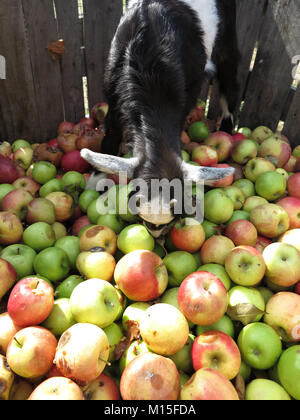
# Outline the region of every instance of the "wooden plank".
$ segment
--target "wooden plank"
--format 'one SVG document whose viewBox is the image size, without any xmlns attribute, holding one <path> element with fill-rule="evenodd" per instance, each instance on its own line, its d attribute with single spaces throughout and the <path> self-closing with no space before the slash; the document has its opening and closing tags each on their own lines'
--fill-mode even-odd
<svg viewBox="0 0 300 420">
<path fill-rule="evenodd" d="M 32 72 L 26 35 L 22 5 L 19 0 L 1 0 L 0 5 L 0 54 L 4 56 L 6 60 L 6 80 L 0 80 L 0 140 L 8 140 L 11 142 L 18 138 L 24 138 L 32 142 L 40 138 L 40 128 L 36 103 Z"/>
<path fill-rule="evenodd" d="M 77 1 L 71 0 L 54 0 L 57 17 L 59 38 L 64 39 L 65 48 L 65 52 L 61 59 L 61 64 L 62 90 L 64 103 L 65 119 L 74 122 L 78 122 L 84 115 L 84 104 L 82 78 L 83 74 L 83 67 L 81 47 L 82 47 L 82 27 L 79 18 Z"/>
<path fill-rule="evenodd" d="M 300 44 L 298 27 L 296 23 L 300 16 L 300 4 L 294 0 L 276 0 L 269 2 L 264 23 L 260 34 L 258 51 L 255 65 L 248 86 L 243 109 L 240 120 L 240 125 L 249 126 L 252 128 L 261 125 L 268 125 L 272 130 L 276 130 L 282 114 L 282 111 L 286 103 L 293 80 L 292 75 L 292 55 L 296 54 L 297 44 L 294 40 L 295 37 Z"/>
<path fill-rule="evenodd" d="M 291 142 L 292 148 L 300 144 L 300 86 L 299 84 L 296 93 L 295 91 L 294 97 L 292 102 L 284 124 L 283 134 L 287 136 Z"/>
<path fill-rule="evenodd" d="M 39 118 L 41 130 L 41 137 L 38 141 L 44 141 L 57 135 L 57 128 L 60 122 L 64 119 L 62 95 L 62 87 L 59 60 L 53 60 L 45 48 L 50 44 L 58 40 L 57 25 L 54 15 L 53 0 L 44 0 L 34 1 L 22 0 L 29 46 L 31 64 L 34 77 L 34 81 Z"/>
<path fill-rule="evenodd" d="M 105 99 L 103 93 L 103 80 L 106 62 L 111 42 L 118 24 L 122 15 L 123 4 L 122 0 L 84 0 L 84 39 L 88 87 L 88 97 L 90 109 L 96 103 Z"/>
</svg>

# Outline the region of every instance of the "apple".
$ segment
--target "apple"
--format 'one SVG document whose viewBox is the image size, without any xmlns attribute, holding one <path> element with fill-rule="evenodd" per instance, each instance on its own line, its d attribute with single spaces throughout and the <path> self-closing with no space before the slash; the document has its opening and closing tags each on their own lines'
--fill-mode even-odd
<svg viewBox="0 0 300 420">
<path fill-rule="evenodd" d="M 77 149 L 77 147 L 76 143 L 78 138 L 79 138 L 79 134 L 75 133 L 73 130 L 69 132 L 63 132 L 58 135 L 57 140 L 59 147 L 65 154 L 71 151 L 73 151 Z"/>
<path fill-rule="evenodd" d="M 33 385 L 28 381 L 19 377 L 15 377 L 12 387 L 9 394 L 9 400 L 12 401 L 24 401 L 28 400 L 28 399 L 31 394 L 33 390 Z"/>
<path fill-rule="evenodd" d="M 12 148 L 10 143 L 6 141 L 0 141 L 0 154 L 5 157 L 10 157 L 10 156 L 12 152 Z"/>
<path fill-rule="evenodd" d="M 103 124 L 105 120 L 106 115 L 108 114 L 109 106 L 106 102 L 99 102 L 93 106 L 91 112 L 91 116 L 94 120 L 98 122 L 99 125 Z"/>
<path fill-rule="evenodd" d="M 73 213 L 74 209 L 74 201 L 71 195 L 67 194 L 63 192 L 53 192 L 49 194 L 48 193 L 45 198 L 53 203 L 54 206 L 55 216 L 56 221 L 60 222 L 64 222 L 70 219 Z"/>
<path fill-rule="evenodd" d="M 183 386 L 181 390 L 180 397 L 181 400 L 191 400 L 189 401 L 202 400 L 207 401 L 211 400 L 213 401 L 220 400 L 224 401 L 229 400 L 239 400 L 238 394 L 232 383 L 218 371 L 210 368 L 203 368 L 195 372 L 191 377 Z"/>
<path fill-rule="evenodd" d="M 209 220 L 204 220 L 202 224 L 202 226 L 205 232 L 205 238 L 208 239 L 212 236 L 221 234 L 222 230 L 222 229 L 218 224 L 207 221 Z"/>
<path fill-rule="evenodd" d="M 8 246 L 1 251 L 0 256 L 3 259 L 9 262 L 15 269 L 19 279 L 27 276 L 33 274 L 33 262 L 36 256 L 36 252 L 30 247 L 26 245 L 22 244 L 15 244 Z"/>
<path fill-rule="evenodd" d="M 123 229 L 118 236 L 117 243 L 118 249 L 122 251 L 125 255 L 133 251 L 141 249 L 146 250 L 153 251 L 155 244 L 154 238 L 150 234 L 145 226 L 138 224 L 131 224 Z"/>
<path fill-rule="evenodd" d="M 164 303 L 169 304 L 175 307 L 179 310 L 180 310 L 180 308 L 178 304 L 178 295 L 179 287 L 172 287 L 168 289 L 167 289 L 164 293 L 160 298 L 160 303 Z M 192 322 L 188 321 L 189 328 L 191 329 L 195 326 L 194 325 Z"/>
<path fill-rule="evenodd" d="M 258 322 L 262 319 L 265 309 L 265 302 L 263 297 L 258 288 L 250 287 L 238 286 L 234 286 L 229 290 L 228 294 L 229 300 L 227 314 L 232 319 L 241 321 L 245 325 L 250 322 Z M 249 308 L 249 310 L 243 312 L 243 308 Z"/>
<path fill-rule="evenodd" d="M 8 313 L 12 320 L 19 326 L 23 328 L 40 324 L 48 317 L 52 310 L 54 302 L 54 295 L 53 288 L 44 280 L 34 277 L 28 277 L 21 280 L 15 285 L 10 294 L 7 306 Z"/>
<path fill-rule="evenodd" d="M 202 226 L 196 219 L 190 218 L 183 218 L 177 223 L 175 223 L 170 232 L 171 239 L 176 248 L 182 251 L 193 253 L 199 251 L 201 247 L 205 240 L 205 234 L 204 230 Z"/>
<path fill-rule="evenodd" d="M 99 401 L 103 400 L 108 401 L 121 400 L 120 392 L 118 387 L 113 379 L 104 373 L 101 373 L 101 375 L 93 381 L 89 382 L 87 385 L 82 388 L 84 395 L 84 399 L 88 401 L 95 400 Z"/>
<path fill-rule="evenodd" d="M 25 170 L 8 157 L 5 157 L 0 154 L 0 183 L 2 184 L 4 183 L 11 184 L 18 178 L 22 176 L 25 176 Z"/>
<path fill-rule="evenodd" d="M 244 173 L 246 178 L 252 182 L 256 182 L 257 178 L 257 177 L 263 173 L 271 171 L 275 171 L 276 168 L 274 164 L 268 160 L 264 158 L 257 157 L 248 161 L 244 169 Z"/>
<path fill-rule="evenodd" d="M 96 222 L 97 225 L 101 225 L 109 227 L 117 234 L 121 234 L 119 233 L 126 227 L 126 223 L 116 214 L 105 214 L 99 216 Z"/>
<path fill-rule="evenodd" d="M 297 160 L 297 158 L 296 157 L 292 155 L 287 163 L 283 167 L 283 169 L 289 173 L 294 173 L 296 168 Z"/>
<path fill-rule="evenodd" d="M 66 132 L 69 132 L 73 130 L 74 128 L 74 123 L 66 121 L 63 121 L 63 122 L 59 124 L 57 133 L 59 134 Z"/>
<path fill-rule="evenodd" d="M 222 235 L 215 235 L 206 240 L 203 245 L 200 252 L 201 259 L 204 264 L 209 264 L 213 263 L 217 264 L 224 265 L 226 257 L 229 253 L 235 246 L 232 240 Z"/>
<path fill-rule="evenodd" d="M 34 197 L 39 190 L 40 189 L 40 185 L 38 183 L 28 176 L 24 176 L 19 178 L 14 181 L 13 186 L 16 189 L 22 189 L 28 192 Z"/>
<path fill-rule="evenodd" d="M 205 194 L 204 201 L 204 213 L 205 219 L 213 223 L 219 224 L 226 223 L 232 216 L 234 209 L 234 203 L 226 194 L 221 188 L 217 188 L 209 191 Z"/>
<path fill-rule="evenodd" d="M 298 172 L 289 177 L 287 184 L 288 192 L 289 196 L 294 197 L 300 199 L 300 173 Z"/>
<path fill-rule="evenodd" d="M 273 135 L 264 140 L 259 147 L 258 156 L 265 158 L 271 161 L 277 168 L 281 168 L 285 166 L 289 160 L 291 156 L 292 151 L 290 145 L 281 139 L 281 137 L 277 135 Z"/>
<path fill-rule="evenodd" d="M 5 313 L 0 314 L 0 354 L 5 355 L 6 355 L 7 348 L 9 343 L 13 337 L 21 328 L 22 327 L 17 326 L 9 315 L 8 312 L 3 312 Z"/>
<path fill-rule="evenodd" d="M 265 126 L 260 126 L 256 128 L 255 128 L 250 135 L 250 138 L 257 141 L 257 142 L 261 144 L 263 141 L 273 135 L 273 131 L 267 127 Z"/>
<path fill-rule="evenodd" d="M 32 171 L 32 176 L 35 181 L 43 185 L 55 177 L 57 173 L 57 169 L 56 169 L 55 165 L 50 162 L 46 161 L 38 161 L 40 162 L 36 162 Z"/>
<path fill-rule="evenodd" d="M 192 347 L 191 354 L 193 365 L 195 371 L 205 368 L 210 368 L 218 371 L 228 379 L 230 380 L 236 377 L 239 372 L 241 363 L 241 355 L 238 347 L 234 340 L 228 335 L 220 331 L 208 331 L 199 335 L 195 340 Z"/>
<path fill-rule="evenodd" d="M 194 334 L 189 334 L 188 339 L 183 347 L 178 352 L 173 355 L 168 356 L 175 364 L 179 372 L 192 373 L 193 371 L 193 366 L 192 361 L 191 352 L 195 338 Z"/>
<path fill-rule="evenodd" d="M 54 335 L 49 331 L 42 327 L 35 327 L 37 326 L 24 328 L 17 332 L 9 343 L 6 354 L 8 363 L 12 370 L 18 375 L 24 378 L 33 379 L 38 378 L 46 374 L 51 367 L 54 359 L 57 345 L 57 341 Z"/>
<path fill-rule="evenodd" d="M 183 348 L 188 339 L 189 333 L 189 326 L 187 320 L 180 310 L 179 310 L 172 305 L 163 303 L 157 303 L 146 310 L 140 322 L 140 333 L 142 338 L 149 348 L 149 349 L 157 354 L 164 355 L 173 355 Z"/>
<path fill-rule="evenodd" d="M 98 219 L 101 215 L 101 213 L 105 213 L 99 207 L 103 205 L 104 206 L 106 211 L 107 201 L 107 199 L 104 199 L 104 200 L 100 197 L 101 198 L 97 198 L 92 201 L 88 205 L 86 213 L 90 220 L 93 224 L 97 224 Z M 102 211 L 101 212 L 99 211 L 100 209 Z"/>
<path fill-rule="evenodd" d="M 89 166 L 88 162 L 83 159 L 80 154 L 80 150 L 73 150 L 68 152 L 66 152 L 61 161 L 61 167 L 64 172 L 72 171 L 76 171 L 81 173 L 83 174 L 89 171 L 90 166 Z"/>
<path fill-rule="evenodd" d="M 274 292 L 272 291 L 267 287 L 262 286 L 257 288 L 263 297 L 265 302 L 266 305 L 270 299 L 274 294 Z"/>
<path fill-rule="evenodd" d="M 18 277 L 17 278 L 17 273 L 15 269 L 9 262 L 2 258 L 0 258 L 0 301 L 2 298 L 11 288 L 17 281 Z"/>
<path fill-rule="evenodd" d="M 116 361 L 115 349 L 118 344 L 125 339 L 122 328 L 117 323 L 113 322 L 108 326 L 103 329 L 108 339 L 109 343 L 109 356 L 108 361 L 112 363 Z"/>
<path fill-rule="evenodd" d="M 283 291 L 275 294 L 268 302 L 266 306 L 266 312 L 264 316 L 264 322 L 272 327 L 278 334 L 284 342 L 291 343 L 298 342 L 300 339 L 300 297 L 298 294 L 291 292 Z"/>
<path fill-rule="evenodd" d="M 12 151 L 13 153 L 19 149 L 22 148 L 31 147 L 31 145 L 28 141 L 21 139 L 17 139 L 19 140 L 15 140 L 12 144 Z"/>
<path fill-rule="evenodd" d="M 263 257 L 260 252 L 253 247 L 249 246 L 236 246 L 227 256 L 225 262 L 225 267 L 226 271 L 234 283 L 243 286 L 257 286 L 262 280 L 265 274 L 266 270 L 266 265 Z"/>
<path fill-rule="evenodd" d="M 69 328 L 76 323 L 71 310 L 70 299 L 64 298 L 54 300 L 51 311 L 48 315 L 46 319 L 42 322 L 42 326 L 53 333 L 55 336 L 59 337 Z"/>
<path fill-rule="evenodd" d="M 282 344 L 279 335 L 267 324 L 258 322 L 254 322 L 244 327 L 239 334 L 237 342 L 243 359 L 250 367 L 260 370 L 264 370 L 272 368 L 278 360 L 282 351 Z"/>
<path fill-rule="evenodd" d="M 186 278 L 180 285 L 178 293 L 178 302 L 180 309 L 189 321 L 190 321 L 197 325 L 209 325 L 220 319 L 226 312 L 228 304 L 228 296 L 227 291 L 221 280 L 213 274 L 208 272 L 195 272 Z"/>
<path fill-rule="evenodd" d="M 224 316 L 219 319 L 219 320 L 212 324 L 207 326 L 197 326 L 196 329 L 196 335 L 197 337 L 201 335 L 203 333 L 209 331 L 220 331 L 226 334 L 232 338 L 234 339 L 235 337 L 235 328 L 233 322 L 229 316 L 225 315 Z"/>
<path fill-rule="evenodd" d="M 205 145 L 199 145 L 199 146 L 195 148 L 192 152 L 192 160 L 202 166 L 209 166 L 213 164 L 217 164 L 218 162 L 218 157 L 216 149 L 212 147 Z"/>
<path fill-rule="evenodd" d="M 300 253 L 300 229 L 292 229 L 290 230 L 289 230 L 281 236 L 279 238 L 279 242 L 281 242 L 294 246 Z"/>
<path fill-rule="evenodd" d="M 232 217 L 227 221 L 228 222 L 224 225 L 227 226 L 231 223 L 237 220 L 250 220 L 250 213 L 248 211 L 242 210 L 236 210 L 235 212 L 234 210 Z"/>
<path fill-rule="evenodd" d="M 163 260 L 168 271 L 169 278 L 167 283 L 171 286 L 179 286 L 184 279 L 189 275 L 196 271 L 197 267 L 197 263 L 194 256 L 192 254 L 185 251 L 174 251 L 165 256 Z"/>
<path fill-rule="evenodd" d="M 23 234 L 23 238 L 24 244 L 28 246 L 38 252 L 46 248 L 53 246 L 56 240 L 54 231 L 52 227 L 48 223 L 42 222 L 38 222 L 32 224 L 25 229 Z"/>
<path fill-rule="evenodd" d="M 34 269 L 36 273 L 45 277 L 52 282 L 56 283 L 66 278 L 69 273 L 70 269 L 70 262 L 68 257 L 66 253 L 62 249 L 55 247 L 50 247 L 43 250 L 35 257 L 34 264 Z"/>
<path fill-rule="evenodd" d="M 226 195 L 226 196 L 232 200 L 234 204 L 234 210 L 240 210 L 243 206 L 245 202 L 246 198 L 242 190 L 235 186 L 224 187 L 224 191 Z"/>
<path fill-rule="evenodd" d="M 116 263 L 115 259 L 112 255 L 105 251 L 101 248 L 93 248 L 89 251 L 86 251 L 79 253 L 76 262 L 76 266 L 79 273 L 87 279 L 99 278 L 110 282 L 113 276 Z"/>
<path fill-rule="evenodd" d="M 262 197 L 269 201 L 274 201 L 279 198 L 285 193 L 287 186 L 286 181 L 282 175 L 275 171 L 268 171 L 258 176 L 256 180 L 255 187 L 257 194 Z"/>
<path fill-rule="evenodd" d="M 130 299 L 134 301 L 144 302 L 156 299 L 163 294 L 167 287 L 168 283 L 168 274 L 167 269 L 162 259 L 158 255 L 151 251 L 145 250 L 137 250 L 129 253 L 122 257 L 118 262 L 115 269 L 114 278 L 119 289 Z"/>
<path fill-rule="evenodd" d="M 56 240 L 60 239 L 62 237 L 67 236 L 67 230 L 63 223 L 57 222 L 56 222 L 51 225 L 54 231 Z"/>
<path fill-rule="evenodd" d="M 28 209 L 28 205 L 33 198 L 30 193 L 22 189 L 15 189 L 4 196 L 1 203 L 1 207 L 3 211 L 11 211 L 22 221 L 26 219 Z"/>
<path fill-rule="evenodd" d="M 254 379 L 247 385 L 245 395 L 245 400 L 248 401 L 272 401 L 270 400 L 278 401 L 291 400 L 290 396 L 283 387 L 274 381 L 267 379 Z"/>
<path fill-rule="evenodd" d="M 264 249 L 263 253 L 263 257 L 266 265 L 266 276 L 273 284 L 285 287 L 289 287 L 295 285 L 300 279 L 300 252 L 293 246 L 288 244 L 277 242 L 279 243 L 273 243 Z"/>
<path fill-rule="evenodd" d="M 33 151 L 32 147 L 27 147 L 25 148 L 20 148 L 13 153 L 13 160 L 19 165 L 25 169 L 28 169 L 32 162 L 33 156 Z"/>
<path fill-rule="evenodd" d="M 84 400 L 84 396 L 82 391 L 80 387 L 73 381 L 67 378 L 63 377 L 53 377 L 45 380 L 38 385 L 33 391 L 29 397 L 28 400 L 44 401 L 51 400 L 63 401 L 67 400 L 72 401 L 80 401 Z"/>
<path fill-rule="evenodd" d="M 116 251 L 117 247 L 117 236 L 114 231 L 110 228 L 106 226 L 96 225 L 85 230 L 80 238 L 80 251 L 87 251 L 95 247 L 99 247 L 104 248 L 108 252 L 113 255 Z"/>
<path fill-rule="evenodd" d="M 14 214 L 9 211 L 0 212 L 0 245 L 8 245 L 18 243 L 22 237 L 23 231 L 23 227 L 21 222 L 19 218 Z"/>
<path fill-rule="evenodd" d="M 254 247 L 262 254 L 264 249 L 269 245 L 272 244 L 272 241 L 268 239 L 261 236 L 258 236 L 257 241 Z"/>
<path fill-rule="evenodd" d="M 217 151 L 218 157 L 218 162 L 220 163 L 226 161 L 229 157 L 231 153 L 233 146 L 233 141 L 232 136 L 224 132 L 220 131 L 218 132 L 212 133 L 209 137 L 205 139 L 205 144 L 208 146 L 212 147 Z"/>
<path fill-rule="evenodd" d="M 55 243 L 55 247 L 63 250 L 67 255 L 70 263 L 71 269 L 75 269 L 76 267 L 76 261 L 78 256 L 80 252 L 80 240 L 78 237 L 74 236 L 64 236 L 56 241 Z"/>
<path fill-rule="evenodd" d="M 278 364 L 278 377 L 281 384 L 288 393 L 296 400 L 300 400 L 300 393 L 299 380 L 300 376 L 299 367 L 299 357 L 300 345 L 295 345 L 283 351 L 280 357 Z"/>
<path fill-rule="evenodd" d="M 51 225 L 55 222 L 55 214 L 54 207 L 53 203 L 48 200 L 44 198 L 38 197 L 40 198 L 35 198 L 28 204 L 28 208 L 26 220 L 29 225 L 34 223 L 41 222 L 47 223 Z"/>
<path fill-rule="evenodd" d="M 120 309 L 120 304 L 119 297 L 114 286 L 104 280 L 95 278 L 84 281 L 75 287 L 70 297 L 71 309 L 75 320 L 80 323 L 86 323 L 86 322 L 97 325 L 98 327 L 103 328 L 115 321 Z"/>
<path fill-rule="evenodd" d="M 241 189 L 246 197 L 246 199 L 249 197 L 253 196 L 256 194 L 255 187 L 254 183 L 248 179 L 243 178 L 238 180 L 233 183 L 233 186 L 235 186 Z"/>
<path fill-rule="evenodd" d="M 237 246 L 243 245 L 254 246 L 256 245 L 258 235 L 255 226 L 250 222 L 246 220 L 238 220 L 233 222 L 228 225 L 225 231 L 225 236 L 232 240 L 236 247 Z"/>
<path fill-rule="evenodd" d="M 243 133 L 239 133 L 239 132 L 237 133 L 232 136 L 234 143 L 236 143 L 242 140 L 247 139 L 247 135 L 246 137 Z"/>
<path fill-rule="evenodd" d="M 79 197 L 78 202 L 80 209 L 85 213 L 87 213 L 88 208 L 91 203 L 96 200 L 100 197 L 100 193 L 98 191 L 89 189 L 87 189 L 81 193 Z"/>
<path fill-rule="evenodd" d="M 121 356 L 119 364 L 120 372 L 122 374 L 124 370 L 131 361 L 138 356 L 143 353 L 147 353 L 151 352 L 144 341 L 141 339 L 137 340 L 134 340 Z"/>
<path fill-rule="evenodd" d="M 209 272 L 216 275 L 222 282 L 224 285 L 227 291 L 231 288 L 231 280 L 226 272 L 225 268 L 220 264 L 212 263 L 210 264 L 205 264 L 200 266 L 197 271 L 204 271 Z"/>
<path fill-rule="evenodd" d="M 9 184 L 1 184 L 0 187 L 0 207 L 1 209 L 1 204 L 2 200 L 7 194 L 15 189 L 15 187 L 13 185 Z"/>
<path fill-rule="evenodd" d="M 237 163 L 244 165 L 250 160 L 255 158 L 257 155 L 257 149 L 255 145 L 252 141 L 248 139 L 244 139 L 234 144 L 231 154 L 232 159 Z"/>
<path fill-rule="evenodd" d="M 261 205 L 268 204 L 268 202 L 265 198 L 258 196 L 251 196 L 246 199 L 246 200 L 243 207 L 243 210 L 247 211 L 250 214 L 253 209 Z"/>
<path fill-rule="evenodd" d="M 63 298 L 67 298 L 69 299 L 75 287 L 79 284 L 84 281 L 83 277 L 82 277 L 78 275 L 71 275 L 64 280 L 56 287 L 55 292 L 55 297 L 58 299 Z"/>
<path fill-rule="evenodd" d="M 121 396 L 123 400 L 156 400 L 169 401 L 178 399 L 180 391 L 180 382 L 179 373 L 174 362 L 168 358 L 163 356 L 151 353 L 143 353 L 132 360 L 126 367 L 121 376 L 120 387 Z"/>
<path fill-rule="evenodd" d="M 260 235 L 270 239 L 276 238 L 286 232 L 289 228 L 290 223 L 288 213 L 282 207 L 272 203 L 264 204 L 253 209 L 250 214 L 250 220 L 254 225 Z"/>
<path fill-rule="evenodd" d="M 71 379 L 82 382 L 89 382 L 95 380 L 103 371 L 107 362 L 109 354 L 109 343 L 106 335 L 102 329 L 97 326 L 90 323 L 77 323 L 64 332 L 59 339 L 54 362 L 64 376 Z"/>
<path fill-rule="evenodd" d="M 90 226 L 91 224 L 91 222 L 87 216 L 82 216 L 77 219 L 76 220 L 72 226 L 72 235 L 74 236 L 78 236 L 80 231 L 85 227 Z"/>
<path fill-rule="evenodd" d="M 61 179 L 55 178 L 52 179 L 43 185 L 41 187 L 39 191 L 39 195 L 44 198 L 51 193 L 56 192 L 62 192 L 62 186 Z"/>
<path fill-rule="evenodd" d="M 0 355 L 0 379 L 1 377 L 0 384 L 1 384 L 0 391 L 0 400 L 9 400 L 10 393 L 15 377 L 14 373 L 11 369 L 7 362 L 7 359 L 2 355 Z"/>
<path fill-rule="evenodd" d="M 86 186 L 86 182 L 84 177 L 81 173 L 74 171 L 69 171 L 64 174 L 61 180 L 62 186 L 63 191 L 68 193 L 69 194 L 73 192 L 82 192 Z"/>
</svg>

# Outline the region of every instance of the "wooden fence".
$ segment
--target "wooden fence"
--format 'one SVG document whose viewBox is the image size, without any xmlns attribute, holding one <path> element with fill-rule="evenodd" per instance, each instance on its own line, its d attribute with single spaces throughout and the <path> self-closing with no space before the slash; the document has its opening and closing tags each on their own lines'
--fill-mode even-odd
<svg viewBox="0 0 300 420">
<path fill-rule="evenodd" d="M 97 102 L 103 100 L 102 83 L 105 63 L 111 40 L 123 11 L 123 0 L 0 0 L 0 57 L 6 61 L 6 79 L 0 80 L 0 140 L 12 141 L 18 138 L 25 138 L 32 142 L 41 142 L 55 137 L 58 124 L 64 119 L 76 122 Z M 300 58 L 300 0 L 237 0 L 237 24 L 240 50 L 242 57 L 239 73 L 239 106 L 237 110 L 239 125 L 253 128 L 259 125 L 267 125 L 275 131 L 279 126 L 295 145 L 300 143 L 300 88 L 296 83 L 296 68 Z M 208 101 L 208 118 L 215 119 L 220 114 L 217 83 L 207 84 L 202 89 L 201 98 Z M 65 53 L 56 55 L 54 59 L 46 47 L 61 39 L 64 41 Z"/>
</svg>

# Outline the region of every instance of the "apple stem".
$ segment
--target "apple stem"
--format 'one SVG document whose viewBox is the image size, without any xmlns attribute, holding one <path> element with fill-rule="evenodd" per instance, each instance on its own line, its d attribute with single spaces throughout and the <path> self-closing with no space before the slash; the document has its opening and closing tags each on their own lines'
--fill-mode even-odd
<svg viewBox="0 0 300 420">
<path fill-rule="evenodd" d="M 110 362 L 105 360 L 100 356 L 99 355 L 98 360 L 99 360 L 108 365 L 109 366 L 111 366 L 111 363 Z"/>
<path fill-rule="evenodd" d="M 16 337 L 14 337 L 14 339 L 20 347 L 22 347 L 21 343 L 18 341 Z"/>
</svg>

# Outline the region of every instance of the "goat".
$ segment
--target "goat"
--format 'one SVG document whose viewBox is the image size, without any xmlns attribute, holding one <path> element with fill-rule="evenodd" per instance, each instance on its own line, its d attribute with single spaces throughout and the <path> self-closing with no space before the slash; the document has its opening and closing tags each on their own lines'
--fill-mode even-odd
<svg viewBox="0 0 300 420">
<path fill-rule="evenodd" d="M 214 181 L 233 174 L 234 168 L 215 168 L 194 166 L 183 161 L 181 154 L 181 135 L 186 118 L 196 103 L 203 83 L 206 77 L 215 74 L 219 81 L 223 114 L 221 127 L 222 131 L 232 132 L 234 121 L 233 114 L 236 106 L 237 82 L 237 70 L 239 54 L 237 45 L 235 0 L 129 0 L 128 9 L 121 20 L 111 44 L 104 81 L 104 92 L 110 108 L 105 122 L 106 133 L 100 154 L 84 149 L 81 153 L 83 158 L 99 171 L 109 173 L 126 172 L 130 178 L 143 179 L 149 186 L 152 179 L 189 180 L 195 183 L 202 182 L 209 186 Z M 152 232 L 161 233 L 164 226 L 175 219 L 171 207 L 163 216 L 161 211 L 154 215 L 149 210 L 153 198 L 149 193 L 139 210 L 140 216 Z M 122 141 L 129 145 L 133 157 L 125 159 L 117 156 Z M 97 178 L 91 177 L 90 185 Z M 162 207 L 166 207 L 170 203 L 162 203 Z"/>
</svg>

